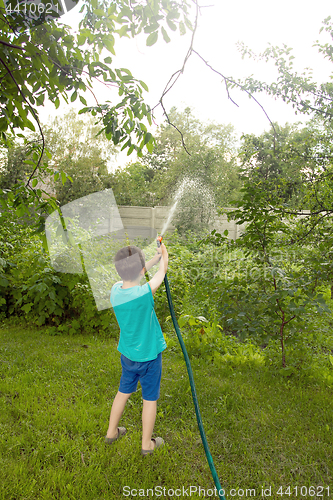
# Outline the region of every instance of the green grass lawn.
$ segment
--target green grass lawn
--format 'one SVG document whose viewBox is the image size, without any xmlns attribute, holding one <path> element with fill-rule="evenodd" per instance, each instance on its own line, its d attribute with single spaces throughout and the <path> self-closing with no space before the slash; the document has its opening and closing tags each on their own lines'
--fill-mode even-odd
<svg viewBox="0 0 333 500">
<path fill-rule="evenodd" d="M 141 390 L 131 397 L 121 422 L 128 430 L 127 436 L 110 447 L 104 444 L 112 400 L 117 391 L 120 375 L 120 363 L 115 340 L 92 336 L 49 336 L 41 329 L 4 323 L 0 328 L 0 417 L 1 433 L 0 466 L 0 498 L 4 500 L 36 500 L 43 499 L 102 500 L 141 497 L 150 498 L 208 498 L 214 485 L 206 459 L 197 426 L 186 369 L 180 350 L 165 350 L 162 383 L 155 432 L 166 440 L 166 445 L 152 456 L 141 458 Z M 192 364 L 202 416 L 211 451 L 221 484 L 228 498 L 265 498 L 260 491 L 271 487 L 270 499 L 293 498 L 330 498 L 332 493 L 333 398 L 331 389 L 313 382 L 294 378 L 287 379 L 265 367 L 217 368 L 195 359 Z M 281 485 L 285 494 L 277 494 Z M 154 492 L 140 491 L 157 488 Z M 196 486 L 201 492 L 193 493 Z"/>
</svg>

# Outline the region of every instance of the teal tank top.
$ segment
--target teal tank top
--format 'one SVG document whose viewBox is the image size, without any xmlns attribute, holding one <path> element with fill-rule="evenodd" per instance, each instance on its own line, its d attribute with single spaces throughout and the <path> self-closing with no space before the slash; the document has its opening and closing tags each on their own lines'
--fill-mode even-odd
<svg viewBox="0 0 333 500">
<path fill-rule="evenodd" d="M 112 286 L 110 299 L 120 328 L 120 337 L 118 347 L 119 352 L 131 360 L 139 362 L 149 361 L 157 358 L 158 354 L 166 348 L 166 343 L 154 309 L 154 301 L 151 289 L 149 283 L 142 285 L 135 286 L 125 289 L 121 289 L 123 282 L 119 282 Z"/>
</svg>

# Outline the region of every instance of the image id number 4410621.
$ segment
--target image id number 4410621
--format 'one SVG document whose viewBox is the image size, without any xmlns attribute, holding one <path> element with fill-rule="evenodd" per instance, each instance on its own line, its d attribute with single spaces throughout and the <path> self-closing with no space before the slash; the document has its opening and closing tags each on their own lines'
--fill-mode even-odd
<svg viewBox="0 0 333 500">
<path fill-rule="evenodd" d="M 307 486 L 284 487 L 280 486 L 276 493 L 281 496 L 281 498 L 289 497 L 293 498 L 297 497 L 310 498 L 330 498 L 330 487 L 318 486 L 311 486 L 307 487 Z"/>
<path fill-rule="evenodd" d="M 61 4 L 48 2 L 45 3 L 26 0 L 27 1 L 19 1 L 9 1 L 5 2 L 5 10 L 7 15 L 15 14 L 18 15 L 20 14 L 25 16 L 47 14 L 61 14 Z"/>
</svg>

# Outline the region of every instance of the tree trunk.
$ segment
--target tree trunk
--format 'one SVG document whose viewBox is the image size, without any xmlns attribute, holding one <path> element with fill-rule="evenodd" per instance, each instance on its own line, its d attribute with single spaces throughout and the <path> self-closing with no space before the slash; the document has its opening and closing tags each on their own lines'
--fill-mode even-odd
<svg viewBox="0 0 333 500">
<path fill-rule="evenodd" d="M 285 360 L 284 340 L 283 333 L 283 332 L 285 324 L 283 320 L 280 327 L 280 338 L 282 353 L 282 365 L 284 369 L 286 365 Z"/>
</svg>

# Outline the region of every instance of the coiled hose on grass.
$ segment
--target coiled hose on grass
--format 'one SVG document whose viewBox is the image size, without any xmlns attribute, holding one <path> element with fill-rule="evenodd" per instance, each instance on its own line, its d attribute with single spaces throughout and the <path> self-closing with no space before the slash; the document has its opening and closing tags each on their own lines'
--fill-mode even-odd
<svg viewBox="0 0 333 500">
<path fill-rule="evenodd" d="M 164 280 L 168 302 L 169 307 L 173 323 L 184 357 L 191 387 L 192 397 L 195 409 L 197 421 L 200 433 L 206 456 L 211 472 L 220 500 L 226 500 L 214 464 L 209 448 L 204 429 L 201 417 L 192 370 L 188 354 L 183 340 L 175 314 L 172 301 L 167 275 L 165 275 Z"/>
</svg>

